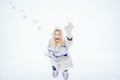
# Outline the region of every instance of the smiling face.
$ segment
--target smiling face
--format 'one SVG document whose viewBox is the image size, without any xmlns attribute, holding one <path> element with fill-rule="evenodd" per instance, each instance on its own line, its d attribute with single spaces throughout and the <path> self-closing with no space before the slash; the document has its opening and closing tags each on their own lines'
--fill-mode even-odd
<svg viewBox="0 0 120 80">
<path fill-rule="evenodd" d="M 64 42 L 62 34 L 62 30 L 60 29 L 55 29 L 53 33 L 53 40 L 52 41 L 55 46 L 62 46 L 63 42 Z"/>
<path fill-rule="evenodd" d="M 54 33 L 54 39 L 56 43 L 60 42 L 62 34 L 61 33 L 59 30 L 56 30 Z"/>
</svg>

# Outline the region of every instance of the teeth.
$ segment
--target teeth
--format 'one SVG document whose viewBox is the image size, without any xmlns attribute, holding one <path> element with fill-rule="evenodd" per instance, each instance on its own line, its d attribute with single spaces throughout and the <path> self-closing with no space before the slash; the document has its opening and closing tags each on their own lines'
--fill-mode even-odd
<svg viewBox="0 0 120 80">
<path fill-rule="evenodd" d="M 56 38 L 56 40 L 59 40 L 59 38 Z"/>
</svg>

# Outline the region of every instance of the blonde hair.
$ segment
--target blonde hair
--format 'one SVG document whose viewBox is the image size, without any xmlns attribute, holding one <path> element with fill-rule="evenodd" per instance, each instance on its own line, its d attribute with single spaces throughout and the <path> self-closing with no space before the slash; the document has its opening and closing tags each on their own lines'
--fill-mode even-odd
<svg viewBox="0 0 120 80">
<path fill-rule="evenodd" d="M 59 47 L 63 45 L 64 41 L 62 31 L 61 29 L 55 29 L 53 33 L 53 37 L 52 42 L 54 46 L 59 46 Z M 60 39 L 59 43 L 56 43 L 54 35 L 57 30 L 60 34 Z"/>
</svg>

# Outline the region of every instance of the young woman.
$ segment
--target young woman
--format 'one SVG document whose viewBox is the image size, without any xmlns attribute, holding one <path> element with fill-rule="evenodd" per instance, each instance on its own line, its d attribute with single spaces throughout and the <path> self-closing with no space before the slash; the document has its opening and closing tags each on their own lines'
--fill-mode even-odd
<svg viewBox="0 0 120 80">
<path fill-rule="evenodd" d="M 73 26 L 70 22 L 68 25 L 68 26 L 65 27 L 66 35 L 66 39 L 63 38 L 62 30 L 59 28 L 54 29 L 52 37 L 53 38 L 49 40 L 48 47 L 48 55 L 51 59 L 52 64 L 53 76 L 54 78 L 58 76 L 58 70 L 62 70 L 62 72 L 64 80 L 68 80 L 68 69 L 72 67 L 73 67 L 72 61 L 69 54 L 68 49 L 72 43 L 73 42 L 73 38 L 71 33 Z"/>
</svg>

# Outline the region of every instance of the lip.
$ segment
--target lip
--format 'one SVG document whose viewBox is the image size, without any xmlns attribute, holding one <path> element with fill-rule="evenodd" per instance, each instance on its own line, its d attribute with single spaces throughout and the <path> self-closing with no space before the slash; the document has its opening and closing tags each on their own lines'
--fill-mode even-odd
<svg viewBox="0 0 120 80">
<path fill-rule="evenodd" d="M 60 40 L 60 38 L 56 38 L 56 40 Z"/>
</svg>

